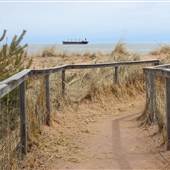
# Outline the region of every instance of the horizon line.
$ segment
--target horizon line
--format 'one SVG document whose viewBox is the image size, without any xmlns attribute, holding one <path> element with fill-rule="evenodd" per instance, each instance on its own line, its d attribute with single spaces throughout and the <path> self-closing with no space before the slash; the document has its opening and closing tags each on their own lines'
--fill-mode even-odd
<svg viewBox="0 0 170 170">
<path fill-rule="evenodd" d="M 163 1 L 159 0 L 79 0 L 81 1 L 77 0 L 24 0 L 26 1 L 20 0 L 0 0 L 0 3 L 154 3 L 152 2 L 157 3 L 170 3 L 170 0 L 161 0 Z"/>
<path fill-rule="evenodd" d="M 160 42 L 156 41 L 158 42 L 152 41 L 119 41 L 121 42 L 117 41 L 111 41 L 113 42 L 109 41 L 108 42 L 104 41 L 106 42 L 91 42 L 87 45 L 91 44 L 89 45 L 98 44 L 113 44 L 118 43 L 129 44 L 133 43 L 131 44 L 151 44 L 149 43 L 154 44 L 162 44 L 166 43 L 164 44 L 168 43 L 169 45 L 170 41 L 158 41 Z M 51 42 L 47 43 L 43 42 L 39 43 L 35 42 L 31 42 L 27 44 L 30 45 L 48 45 L 53 44 L 53 45 L 57 44 L 55 45 L 61 45 L 59 44 L 63 45 L 62 44 L 61 42 Z"/>
</svg>

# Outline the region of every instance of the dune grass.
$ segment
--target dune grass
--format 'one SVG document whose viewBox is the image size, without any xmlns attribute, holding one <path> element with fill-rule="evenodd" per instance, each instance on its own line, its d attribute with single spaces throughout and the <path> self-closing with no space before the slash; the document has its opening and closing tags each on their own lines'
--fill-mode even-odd
<svg viewBox="0 0 170 170">
<path fill-rule="evenodd" d="M 144 91 L 143 75 L 142 66 L 133 66 L 129 67 L 125 66 L 121 66 L 119 69 L 119 83 L 117 84 L 114 83 L 114 68 L 107 68 L 80 70 L 70 70 L 66 71 L 66 81 L 65 79 L 66 90 L 64 98 L 62 97 L 61 90 L 61 73 L 54 73 L 50 75 L 50 92 L 51 106 L 52 116 L 55 117 L 57 110 L 61 110 L 66 107 L 74 105 L 74 103 L 80 103 L 86 100 L 94 101 L 97 100 L 102 100 L 102 97 L 107 96 L 110 92 L 118 101 L 121 96 L 127 97 L 129 96 L 134 97 L 137 93 L 143 93 Z M 41 124 L 43 124 L 46 114 L 45 102 L 44 93 L 44 77 L 36 77 L 29 80 L 27 84 L 27 99 L 28 107 L 27 111 L 29 115 L 29 119 L 30 141 L 34 141 L 37 136 L 37 133 L 41 134 Z M 94 54 L 88 53 L 82 54 L 81 58 L 76 56 L 80 55 L 78 54 L 73 57 L 78 60 L 74 60 L 70 57 L 67 57 L 67 60 L 71 63 L 76 63 L 83 60 L 85 57 L 86 63 L 97 62 L 97 61 L 102 62 L 125 61 L 129 60 L 130 61 L 139 60 L 141 56 L 131 53 L 126 49 L 124 44 L 118 44 L 115 48 L 111 54 L 103 55 L 105 54 Z M 54 49 L 48 48 L 50 49 L 45 49 L 46 56 L 49 55 L 52 57 L 56 56 L 56 61 L 62 61 L 61 63 L 65 61 L 65 57 L 61 56 Z M 39 61 L 44 58 L 44 50 L 41 57 L 39 57 Z M 52 64 L 54 63 L 50 63 L 49 66 Z M 31 140 L 31 135 L 33 139 Z M 34 65 L 34 59 L 33 62 Z"/>
<path fill-rule="evenodd" d="M 143 95 L 145 90 L 143 73 L 142 66 L 120 66 L 118 72 L 119 70 L 119 83 L 115 84 L 114 79 L 114 68 L 86 69 L 88 70 L 72 70 L 66 71 L 66 79 L 65 83 L 66 87 L 66 92 L 64 97 L 62 96 L 61 91 L 61 73 L 55 73 L 50 75 L 50 95 L 52 118 L 53 121 L 56 121 L 56 117 L 58 112 L 67 114 L 67 110 L 74 112 L 79 105 L 84 102 L 96 102 L 101 105 L 105 108 L 109 107 L 109 101 L 105 102 L 104 99 L 109 98 L 116 102 L 125 99 L 134 98 L 139 95 Z M 52 48 L 45 49 L 36 56 L 32 56 L 32 63 L 31 68 L 44 68 L 71 63 L 71 64 L 78 63 L 100 63 L 104 62 L 125 61 L 133 61 L 140 60 L 140 55 L 135 53 L 130 52 L 123 43 L 118 43 L 111 53 L 99 53 L 67 54 L 59 52 L 56 49 Z M 39 139 L 40 139 L 43 125 L 45 124 L 46 114 L 45 96 L 44 77 L 42 76 L 38 76 L 27 79 L 27 88 L 26 92 L 27 104 L 28 126 L 29 148 L 30 152 L 34 147 L 41 145 Z M 158 108 L 159 112 L 163 112 L 159 108 L 163 107 L 163 103 L 159 105 L 159 99 Z M 67 116 L 64 116 L 65 126 L 67 122 Z M 62 136 L 64 140 L 66 137 L 64 133 Z M 160 87 L 156 90 L 159 92 Z"/>
<path fill-rule="evenodd" d="M 161 45 L 159 48 L 154 50 L 149 53 L 152 55 L 169 55 L 170 53 L 170 46 L 168 45 Z"/>
</svg>

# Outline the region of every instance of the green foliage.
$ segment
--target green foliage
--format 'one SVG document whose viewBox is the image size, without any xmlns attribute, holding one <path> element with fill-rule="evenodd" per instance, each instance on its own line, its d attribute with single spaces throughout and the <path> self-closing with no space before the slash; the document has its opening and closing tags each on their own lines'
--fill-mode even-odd
<svg viewBox="0 0 170 170">
<path fill-rule="evenodd" d="M 0 43 L 2 43 L 2 45 L 0 44 L 0 81 L 26 68 L 30 67 L 32 61 L 31 59 L 27 59 L 27 54 L 25 51 L 26 46 L 27 48 L 27 44 L 21 45 L 21 41 L 22 41 L 24 36 L 26 33 L 25 29 L 19 36 L 15 35 L 12 40 L 10 44 L 9 44 L 3 41 L 5 40 L 7 31 L 5 29 L 1 37 L 0 38 Z"/>
<path fill-rule="evenodd" d="M 25 49 L 27 46 L 27 44 L 21 46 L 21 42 L 26 32 L 24 29 L 20 36 L 14 36 L 10 44 L 4 43 L 6 36 L 7 31 L 5 29 L 3 33 L 0 37 L 0 48 L 0 81 L 1 81 L 22 70 L 29 67 L 31 63 L 32 60 L 28 59 L 27 60 L 27 55 L 25 51 Z M 0 121 L 1 127 L 0 125 L 0 130 L 1 136 L 0 134 L 0 139 L 6 136 L 9 130 L 15 130 L 18 125 L 17 122 L 19 115 L 19 103 L 18 105 L 19 100 L 18 87 L 11 92 L 2 98 L 0 100 L 0 104 L 1 108 L 0 113 Z"/>
</svg>

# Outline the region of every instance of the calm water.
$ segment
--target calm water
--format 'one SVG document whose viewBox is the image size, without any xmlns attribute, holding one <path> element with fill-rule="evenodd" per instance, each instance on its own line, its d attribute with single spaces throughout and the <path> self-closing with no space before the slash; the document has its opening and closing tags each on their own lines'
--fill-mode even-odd
<svg viewBox="0 0 170 170">
<path fill-rule="evenodd" d="M 54 47 L 60 52 L 71 53 L 76 52 L 80 53 L 91 52 L 111 52 L 116 44 L 97 44 L 79 45 L 63 45 L 59 44 L 55 45 L 39 45 L 35 44 L 37 45 L 29 45 L 28 52 L 29 53 L 36 53 L 40 52 L 43 48 Z M 161 44 L 154 44 L 148 43 L 150 44 L 128 44 L 126 45 L 129 50 L 135 52 L 144 54 L 149 52 L 161 46 L 159 45 Z"/>
</svg>

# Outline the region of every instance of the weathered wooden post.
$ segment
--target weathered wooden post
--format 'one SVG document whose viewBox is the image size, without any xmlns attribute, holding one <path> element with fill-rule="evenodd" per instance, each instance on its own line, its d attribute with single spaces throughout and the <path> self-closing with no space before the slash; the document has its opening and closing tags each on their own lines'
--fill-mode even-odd
<svg viewBox="0 0 170 170">
<path fill-rule="evenodd" d="M 62 76 L 61 74 L 62 82 L 61 81 L 62 84 L 62 96 L 64 96 L 65 92 L 65 69 L 63 67 L 62 72 Z"/>
<path fill-rule="evenodd" d="M 156 122 L 157 120 L 156 105 L 156 83 L 155 85 L 156 76 L 153 71 L 149 71 L 150 86 L 151 92 L 150 90 L 151 96 L 150 95 L 151 99 L 150 97 L 151 103 L 151 112 L 150 110 L 151 114 L 153 111 L 153 121 Z M 160 64 L 160 62 L 158 61 L 154 63 L 154 66 L 156 66 Z"/>
<path fill-rule="evenodd" d="M 144 74 L 145 84 L 146 98 L 146 103 L 148 106 L 149 102 L 149 95 L 150 97 L 149 91 L 150 93 L 149 88 L 149 78 L 148 73 L 144 68 Z"/>
<path fill-rule="evenodd" d="M 114 78 L 114 82 L 115 84 L 119 83 L 118 72 L 118 66 L 115 66 L 115 71 Z"/>
<path fill-rule="evenodd" d="M 151 119 L 153 119 L 153 121 L 156 121 L 156 95 L 155 80 L 155 76 L 153 71 L 149 71 L 149 81 L 150 85 L 149 83 L 150 95 L 150 109 Z"/>
<path fill-rule="evenodd" d="M 156 66 L 160 64 L 160 61 L 156 61 L 158 62 L 154 62 L 154 66 Z"/>
<path fill-rule="evenodd" d="M 50 101 L 50 94 L 49 79 L 49 74 L 45 75 L 45 91 L 46 103 L 47 115 L 46 119 L 46 123 L 49 127 L 51 124 L 51 116 Z"/>
<path fill-rule="evenodd" d="M 167 137 L 167 147 L 166 145 L 168 151 L 169 149 L 170 151 L 170 79 L 168 78 L 166 78 L 166 123 Z"/>
<path fill-rule="evenodd" d="M 21 134 L 20 138 L 21 137 L 20 141 L 21 145 L 21 149 L 22 155 L 26 155 L 27 153 L 27 122 L 26 107 L 25 91 L 25 81 L 21 83 L 19 87 L 19 92 L 20 108 L 20 136 Z"/>
<path fill-rule="evenodd" d="M 155 121 L 156 119 L 156 96 L 155 85 L 155 81 L 154 72 L 153 72 L 149 70 L 144 70 L 145 77 L 146 89 L 146 109 L 145 111 L 147 115 L 148 113 L 147 118 L 148 116 L 148 121 L 152 121 L 150 123 Z"/>
</svg>

